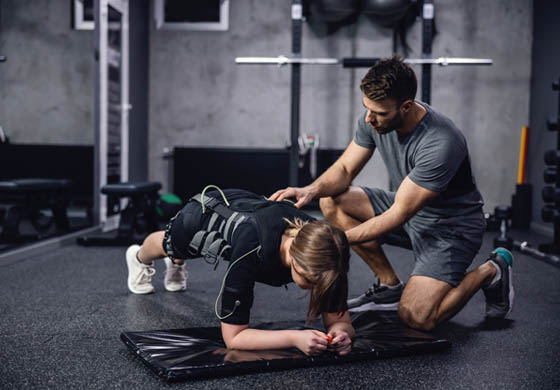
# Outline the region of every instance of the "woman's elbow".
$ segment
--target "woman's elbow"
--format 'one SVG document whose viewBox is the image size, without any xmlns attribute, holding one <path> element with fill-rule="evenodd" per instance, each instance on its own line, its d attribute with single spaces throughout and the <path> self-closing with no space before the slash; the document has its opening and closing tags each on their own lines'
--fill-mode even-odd
<svg viewBox="0 0 560 390">
<path fill-rule="evenodd" d="M 229 339 L 229 340 L 224 339 L 224 342 L 227 349 L 236 349 L 234 345 L 235 343 L 234 344 L 233 340 Z"/>
<path fill-rule="evenodd" d="M 236 336 L 231 336 L 229 337 L 225 336 L 227 337 L 223 337 L 223 339 L 227 349 L 240 349 L 238 340 L 237 340 Z"/>
<path fill-rule="evenodd" d="M 249 325 L 235 325 L 227 324 L 222 322 L 222 337 L 227 348 L 230 349 L 240 349 L 239 345 L 241 341 L 240 338 L 241 333 L 247 329 Z"/>
</svg>

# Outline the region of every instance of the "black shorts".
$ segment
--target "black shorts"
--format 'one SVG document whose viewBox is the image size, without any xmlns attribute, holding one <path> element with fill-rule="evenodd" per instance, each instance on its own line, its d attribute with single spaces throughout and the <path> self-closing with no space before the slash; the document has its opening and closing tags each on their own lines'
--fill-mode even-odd
<svg viewBox="0 0 560 390">
<path fill-rule="evenodd" d="M 427 218 L 416 214 L 400 228 L 382 237 L 377 241 L 412 249 L 414 254 L 415 264 L 412 275 L 426 276 L 446 282 L 455 287 L 461 282 L 481 246 L 486 225 L 483 214 L 479 211 L 471 214 L 459 217 L 437 218 Z M 369 199 L 376 215 L 380 215 L 391 207 L 394 202 L 395 193 L 375 188 L 362 187 Z"/>
</svg>

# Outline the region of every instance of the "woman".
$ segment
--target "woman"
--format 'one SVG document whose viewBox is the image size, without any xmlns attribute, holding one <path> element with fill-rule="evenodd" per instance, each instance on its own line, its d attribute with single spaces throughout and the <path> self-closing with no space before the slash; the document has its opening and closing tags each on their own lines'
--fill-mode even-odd
<svg viewBox="0 0 560 390">
<path fill-rule="evenodd" d="M 324 221 L 318 221 L 286 202 L 273 202 L 250 192 L 236 189 L 211 191 L 205 194 L 208 188 L 192 199 L 169 223 L 166 230 L 150 234 L 141 246 L 133 245 L 127 249 L 126 258 L 129 273 L 128 286 L 131 292 L 141 294 L 152 292 L 151 278 L 155 272 L 152 261 L 163 257 L 167 267 L 164 284 L 167 291 L 183 291 L 186 287 L 185 260 L 200 257 L 215 262 L 224 259 L 230 262 L 216 301 L 216 313 L 221 322 L 222 335 L 228 349 L 258 350 L 296 347 L 308 355 L 316 355 L 330 348 L 342 355 L 350 352 L 354 332 L 346 306 L 348 283 L 349 246 L 344 232 Z M 307 316 L 308 320 L 321 315 L 327 333 L 316 330 L 262 330 L 249 328 L 250 311 L 253 301 L 253 290 L 255 281 L 278 287 L 294 281 L 301 289 L 310 290 L 310 301 Z M 220 295 L 222 299 L 221 314 L 217 309 Z"/>
</svg>

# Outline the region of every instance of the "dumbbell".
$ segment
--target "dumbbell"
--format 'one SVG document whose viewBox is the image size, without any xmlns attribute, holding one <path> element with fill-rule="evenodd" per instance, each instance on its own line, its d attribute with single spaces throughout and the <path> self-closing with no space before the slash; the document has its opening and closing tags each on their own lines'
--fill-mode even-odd
<svg viewBox="0 0 560 390">
<path fill-rule="evenodd" d="M 557 165 L 560 161 L 560 151 L 556 150 L 549 150 L 545 152 L 544 159 L 544 160 L 547 165 Z"/>
<path fill-rule="evenodd" d="M 541 216 L 543 221 L 546 222 L 554 222 L 559 219 L 560 215 L 560 214 L 557 209 L 551 206 L 544 206 L 541 210 Z"/>
<path fill-rule="evenodd" d="M 541 196 L 542 194 L 542 199 L 546 202 L 555 202 L 559 200 L 560 200 L 560 189 L 552 186 L 546 186 L 542 188 Z"/>
<path fill-rule="evenodd" d="M 493 240 L 494 247 L 503 247 L 511 250 L 513 247 L 513 239 L 507 235 L 509 221 L 512 215 L 512 211 L 511 207 L 507 206 L 497 206 L 494 213 L 496 218 L 499 222 L 500 226 L 500 235 Z"/>
<path fill-rule="evenodd" d="M 554 168 L 546 168 L 543 175 L 544 179 L 544 182 L 548 184 L 555 183 L 557 180 L 557 175 L 558 173 L 556 169 Z"/>
</svg>

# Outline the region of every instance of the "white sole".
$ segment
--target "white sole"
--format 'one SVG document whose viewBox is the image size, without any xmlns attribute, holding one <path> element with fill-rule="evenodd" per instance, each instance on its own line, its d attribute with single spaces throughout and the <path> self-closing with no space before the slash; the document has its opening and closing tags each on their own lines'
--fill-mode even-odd
<svg viewBox="0 0 560 390">
<path fill-rule="evenodd" d="M 515 293 L 514 292 L 512 277 L 513 272 L 512 267 L 508 267 L 508 274 L 509 280 L 508 278 L 509 286 L 509 297 L 508 295 L 509 303 L 509 309 L 507 313 L 506 312 L 506 316 L 512 311 Z"/>
<path fill-rule="evenodd" d="M 376 311 L 396 311 L 398 308 L 399 303 L 381 304 L 376 304 L 375 302 L 371 302 L 354 308 L 349 309 L 350 312 L 359 312 L 371 310 Z"/>
<path fill-rule="evenodd" d="M 171 292 L 178 292 L 185 291 L 186 289 L 186 287 L 183 288 L 183 287 L 176 289 L 168 288 L 166 285 L 165 287 L 166 291 Z"/>
</svg>

